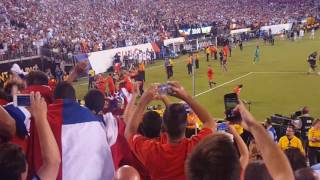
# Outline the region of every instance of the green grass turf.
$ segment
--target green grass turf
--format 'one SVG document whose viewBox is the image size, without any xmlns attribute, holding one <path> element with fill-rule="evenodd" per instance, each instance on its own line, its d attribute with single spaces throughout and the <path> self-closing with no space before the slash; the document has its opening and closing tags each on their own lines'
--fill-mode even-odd
<svg viewBox="0 0 320 180">
<path fill-rule="evenodd" d="M 223 74 L 218 61 L 211 60 L 209 63 L 214 69 L 217 86 L 222 85 L 195 98 L 210 111 L 214 117 L 223 118 L 224 114 L 223 95 L 231 92 L 234 87 L 239 84 L 244 84 L 240 97 L 251 102 L 251 111 L 258 120 L 262 121 L 267 117 L 275 113 L 286 115 L 297 110 L 305 105 L 309 106 L 311 115 L 316 117 L 320 117 L 320 75 L 307 75 L 308 65 L 306 61 L 308 55 L 312 52 L 320 49 L 320 34 L 318 31 L 316 40 L 309 40 L 307 33 L 305 38 L 296 42 L 276 40 L 275 46 L 264 45 L 262 41 L 256 40 L 244 43 L 244 49 L 242 52 L 237 48 L 232 50 L 232 57 L 228 59 L 228 64 L 229 72 Z M 177 80 L 192 94 L 192 77 L 188 76 L 186 66 L 187 56 L 181 56 L 175 60 L 174 69 L 174 76 L 171 80 Z M 163 61 L 159 61 L 155 64 L 146 68 L 146 87 L 151 83 L 158 82 L 162 83 L 167 81 L 164 67 L 163 66 Z M 209 90 L 207 79 L 207 64 L 204 52 L 200 52 L 200 68 L 196 72 L 196 94 Z M 82 79 L 78 82 L 74 84 L 77 90 L 78 98 L 82 99 L 87 90 L 87 79 Z M 253 65 L 253 57 L 257 43 L 259 44 L 261 56 L 259 63 Z M 226 83 L 248 73 L 250 74 L 232 82 Z M 266 72 L 264 73 L 250 73 L 251 72 Z M 173 102 L 178 100 L 172 98 Z M 154 102 L 155 105 L 160 102 Z M 276 73 L 268 73 L 270 72 L 278 72 Z"/>
</svg>

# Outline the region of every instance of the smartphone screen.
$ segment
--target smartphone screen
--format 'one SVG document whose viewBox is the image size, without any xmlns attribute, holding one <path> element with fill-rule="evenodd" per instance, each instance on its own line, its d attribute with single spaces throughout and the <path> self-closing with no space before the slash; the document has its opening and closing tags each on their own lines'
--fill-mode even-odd
<svg viewBox="0 0 320 180">
<path fill-rule="evenodd" d="M 218 123 L 217 126 L 217 131 L 222 132 L 226 132 L 228 129 L 228 125 L 225 123 Z"/>
<path fill-rule="evenodd" d="M 166 84 L 162 84 L 158 86 L 158 90 L 159 94 L 164 95 L 168 94 L 170 87 L 170 85 Z"/>
<path fill-rule="evenodd" d="M 225 110 L 226 116 L 226 120 L 231 121 L 239 121 L 240 119 L 240 117 L 239 116 L 234 114 L 233 110 L 238 104 L 238 99 L 237 94 L 233 93 L 229 94 L 227 94 L 224 96 Z"/>
<path fill-rule="evenodd" d="M 31 105 L 30 99 L 30 95 L 29 94 L 25 94 L 21 95 L 22 94 L 14 96 L 14 102 L 15 106 L 20 106 L 27 107 Z"/>
</svg>

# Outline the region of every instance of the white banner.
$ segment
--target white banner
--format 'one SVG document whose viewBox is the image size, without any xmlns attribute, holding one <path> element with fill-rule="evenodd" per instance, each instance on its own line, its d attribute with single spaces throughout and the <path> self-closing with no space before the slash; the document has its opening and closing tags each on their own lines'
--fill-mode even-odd
<svg viewBox="0 0 320 180">
<path fill-rule="evenodd" d="M 138 45 L 125 47 L 112 49 L 108 50 L 101 51 L 89 53 L 88 56 L 91 66 L 96 73 L 97 74 L 106 72 L 113 64 L 113 57 L 117 54 L 115 53 L 119 53 L 121 54 L 123 52 L 130 51 L 141 50 L 145 52 L 148 48 L 148 50 L 152 50 L 153 49 L 151 43 L 145 43 L 147 44 L 142 44 Z"/>
<path fill-rule="evenodd" d="M 262 31 L 269 31 L 269 29 L 271 29 L 271 33 L 274 34 L 281 34 L 283 31 L 284 30 L 288 31 L 291 30 L 292 26 L 292 23 L 289 23 L 285 24 L 274 25 L 268 26 L 264 26 L 259 29 Z"/>
<path fill-rule="evenodd" d="M 173 38 L 164 40 L 164 46 L 166 46 L 170 44 L 177 43 L 184 43 L 185 42 L 185 38 L 183 37 L 179 37 L 177 38 Z"/>
<path fill-rule="evenodd" d="M 230 32 L 231 36 L 233 34 L 239 34 L 247 32 L 250 32 L 252 30 L 249 28 L 245 28 L 241 29 L 231 30 Z"/>
</svg>

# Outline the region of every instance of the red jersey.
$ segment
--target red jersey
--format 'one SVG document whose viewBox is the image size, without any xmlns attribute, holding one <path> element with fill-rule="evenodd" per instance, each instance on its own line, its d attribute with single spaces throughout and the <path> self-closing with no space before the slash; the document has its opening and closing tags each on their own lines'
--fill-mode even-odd
<svg viewBox="0 0 320 180">
<path fill-rule="evenodd" d="M 124 136 L 125 127 L 125 123 L 121 119 L 117 118 L 118 126 L 118 134 L 117 139 L 114 145 L 111 146 L 112 155 L 114 163 L 115 170 L 124 165 L 130 165 L 134 167 L 139 173 L 141 177 L 141 180 L 143 180 L 148 179 L 149 175 L 145 168 L 134 155 L 130 148 L 128 143 Z"/>
<path fill-rule="evenodd" d="M 107 80 L 109 91 L 112 95 L 113 94 L 115 93 L 115 88 L 116 90 L 115 86 L 114 81 L 112 77 L 113 76 L 108 76 L 106 82 Z"/>
<path fill-rule="evenodd" d="M 223 48 L 224 56 L 227 56 L 228 54 L 229 49 L 228 46 L 224 46 Z"/>
<path fill-rule="evenodd" d="M 125 87 L 129 93 L 131 93 L 133 88 L 133 85 L 129 76 L 126 75 L 124 78 L 125 83 Z"/>
<path fill-rule="evenodd" d="M 100 76 L 97 78 L 96 84 L 97 88 L 104 94 L 105 94 L 106 84 L 106 79 L 105 81 L 104 77 Z"/>
<path fill-rule="evenodd" d="M 212 68 L 208 68 L 207 75 L 209 80 L 212 80 L 213 78 L 213 73 L 214 75 L 213 70 Z"/>
<path fill-rule="evenodd" d="M 114 67 L 114 69 L 115 73 L 119 73 L 120 71 L 120 63 L 116 63 Z"/>
<path fill-rule="evenodd" d="M 149 139 L 141 135 L 137 134 L 131 136 L 128 141 L 130 147 L 136 156 L 140 161 L 146 168 L 150 175 L 152 180 L 165 179 L 184 180 L 186 179 L 185 172 L 185 162 L 188 156 L 199 141 L 214 132 L 208 128 L 204 128 L 196 135 L 190 138 L 186 138 L 182 139 L 180 143 L 176 144 L 166 143 L 162 144 L 157 140 Z"/>
</svg>

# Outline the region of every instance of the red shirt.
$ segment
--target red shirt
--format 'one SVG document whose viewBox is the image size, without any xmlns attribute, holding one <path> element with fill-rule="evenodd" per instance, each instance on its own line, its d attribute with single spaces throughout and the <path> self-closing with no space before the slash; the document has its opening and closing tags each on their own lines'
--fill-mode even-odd
<svg viewBox="0 0 320 180">
<path fill-rule="evenodd" d="M 96 84 L 97 88 L 104 94 L 105 93 L 106 85 L 106 80 L 102 77 L 98 77 Z"/>
<path fill-rule="evenodd" d="M 208 68 L 208 72 L 207 73 L 208 79 L 211 79 L 209 80 L 213 79 L 213 72 L 212 68 Z"/>
<path fill-rule="evenodd" d="M 226 46 L 223 47 L 224 56 L 227 56 L 228 54 L 229 48 Z"/>
<path fill-rule="evenodd" d="M 120 63 L 116 63 L 114 68 L 115 72 L 116 73 L 120 72 Z"/>
<path fill-rule="evenodd" d="M 183 138 L 179 144 L 162 143 L 156 140 L 149 139 L 141 135 L 137 134 L 131 136 L 128 141 L 130 147 L 136 156 L 140 161 L 146 168 L 150 174 L 151 178 L 155 180 L 163 179 L 186 180 L 185 171 L 185 161 L 192 150 L 200 140 L 214 132 L 208 128 L 204 128 L 197 135 L 190 138 Z"/>
<path fill-rule="evenodd" d="M 132 91 L 133 86 L 131 81 L 129 77 L 130 76 L 125 76 L 124 79 L 125 83 L 125 87 L 127 90 L 127 91 L 131 93 Z"/>
<path fill-rule="evenodd" d="M 139 173 L 141 177 L 141 180 L 147 180 L 149 176 L 148 172 L 146 171 L 144 167 L 140 162 L 134 155 L 131 150 L 127 141 L 124 136 L 125 127 L 125 123 L 121 119 L 117 118 L 118 126 L 118 134 L 116 142 L 113 146 L 111 146 L 112 155 L 114 163 L 115 169 L 116 170 L 120 167 L 124 165 L 130 165 L 134 167 Z"/>
</svg>

